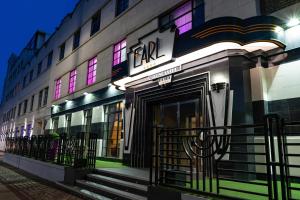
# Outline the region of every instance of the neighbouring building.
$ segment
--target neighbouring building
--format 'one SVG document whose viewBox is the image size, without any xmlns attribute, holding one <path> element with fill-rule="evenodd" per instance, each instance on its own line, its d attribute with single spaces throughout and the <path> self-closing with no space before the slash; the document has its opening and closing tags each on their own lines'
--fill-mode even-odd
<svg viewBox="0 0 300 200">
<path fill-rule="evenodd" d="M 296 16 L 300 14 L 300 1 L 250 0 L 115 0 L 80 0 L 72 12 L 65 17 L 55 32 L 48 39 L 43 32 L 37 32 L 19 56 L 12 55 L 8 62 L 8 68 L 1 110 L 2 119 L 1 130 L 3 135 L 26 136 L 56 132 L 61 134 L 76 135 L 80 133 L 95 133 L 99 135 L 97 157 L 122 160 L 126 164 L 133 167 L 149 167 L 151 155 L 151 138 L 156 127 L 188 128 L 206 126 L 215 126 L 261 122 L 265 114 L 275 112 L 290 120 L 300 120 L 300 102 L 299 55 L 300 39 L 297 33 L 300 29 L 299 22 Z"/>
</svg>

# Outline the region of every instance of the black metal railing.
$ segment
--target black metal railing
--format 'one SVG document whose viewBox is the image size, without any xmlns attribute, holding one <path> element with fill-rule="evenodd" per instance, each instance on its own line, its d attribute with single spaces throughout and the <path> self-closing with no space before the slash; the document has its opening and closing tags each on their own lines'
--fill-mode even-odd
<svg viewBox="0 0 300 200">
<path fill-rule="evenodd" d="M 62 134 L 57 137 L 50 135 L 35 135 L 31 137 L 26 136 L 22 137 L 10 137 L 6 138 L 6 147 L 5 152 L 11 153 L 47 162 L 51 162 L 60 165 L 68 166 L 76 168 L 94 168 L 96 161 L 97 135 L 95 134 L 79 133 L 75 136 L 70 136 L 69 138 L 66 134 Z"/>
<path fill-rule="evenodd" d="M 153 138 L 154 146 L 152 150 L 153 153 L 152 166 L 150 173 L 150 182 L 154 185 L 162 185 L 187 191 L 197 193 L 204 193 L 221 197 L 225 197 L 241 199 L 300 199 L 300 150 L 298 145 L 300 145 L 300 122 L 286 123 L 276 115 L 267 115 L 263 124 L 216 127 L 179 129 L 157 128 L 156 133 Z"/>
</svg>

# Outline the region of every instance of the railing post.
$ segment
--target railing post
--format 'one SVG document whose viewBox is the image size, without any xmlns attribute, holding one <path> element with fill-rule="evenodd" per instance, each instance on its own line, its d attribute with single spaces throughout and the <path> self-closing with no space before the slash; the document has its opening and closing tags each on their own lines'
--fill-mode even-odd
<svg viewBox="0 0 300 200">
<path fill-rule="evenodd" d="M 278 200 L 280 194 L 282 200 L 287 199 L 287 190 L 285 182 L 286 173 L 285 168 L 286 166 L 284 156 L 283 129 L 283 124 L 278 115 L 276 114 L 265 115 L 265 147 L 266 155 L 267 169 L 268 183 L 269 195 L 269 199 L 273 199 L 273 197 Z M 280 180 L 280 187 L 278 187 L 277 183 L 278 175 Z M 279 175 L 277 172 L 277 167 L 279 167 Z M 277 160 L 276 155 L 279 155 Z M 275 141 L 277 136 L 277 143 Z M 275 150 L 277 145 L 277 151 Z"/>
<path fill-rule="evenodd" d="M 159 177 L 160 179 L 159 172 L 159 160 L 160 154 L 159 156 L 160 140 L 161 128 L 157 127 L 155 143 L 156 144 L 155 149 L 155 185 L 158 185 L 159 183 Z"/>
</svg>

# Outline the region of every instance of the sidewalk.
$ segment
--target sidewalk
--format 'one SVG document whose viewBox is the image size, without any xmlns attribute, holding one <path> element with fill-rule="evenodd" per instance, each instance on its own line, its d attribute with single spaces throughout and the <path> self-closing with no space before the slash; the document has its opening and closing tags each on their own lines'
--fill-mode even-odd
<svg viewBox="0 0 300 200">
<path fill-rule="evenodd" d="M 44 181 L 38 178 L 25 173 L 17 169 L 7 165 L 0 161 L 0 199 L 13 200 L 80 200 L 81 198 L 75 196 L 67 193 L 63 191 Z"/>
</svg>

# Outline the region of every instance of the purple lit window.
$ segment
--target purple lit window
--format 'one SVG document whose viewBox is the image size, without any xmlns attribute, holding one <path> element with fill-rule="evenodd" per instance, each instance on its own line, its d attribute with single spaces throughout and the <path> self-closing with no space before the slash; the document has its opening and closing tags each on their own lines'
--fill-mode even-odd
<svg viewBox="0 0 300 200">
<path fill-rule="evenodd" d="M 126 39 L 125 39 L 120 42 L 114 45 L 113 58 L 113 66 L 117 65 L 125 61 L 126 61 Z"/>
<path fill-rule="evenodd" d="M 56 100 L 60 98 L 61 96 L 61 79 L 57 79 L 55 82 L 55 88 L 54 99 Z"/>
<path fill-rule="evenodd" d="M 74 93 L 76 88 L 76 84 L 77 72 L 75 68 L 74 71 L 73 69 L 70 73 L 69 80 L 69 94 Z"/>
<path fill-rule="evenodd" d="M 92 59 L 88 61 L 87 79 L 87 85 L 90 85 L 96 82 L 96 77 L 97 61 L 97 57 L 96 57 L 92 58 Z"/>
<path fill-rule="evenodd" d="M 175 10 L 172 14 L 172 16 L 174 20 L 175 24 L 177 27 L 179 31 L 179 35 L 180 34 L 184 33 L 192 29 L 192 3 L 193 2 L 189 1 Z"/>
</svg>

